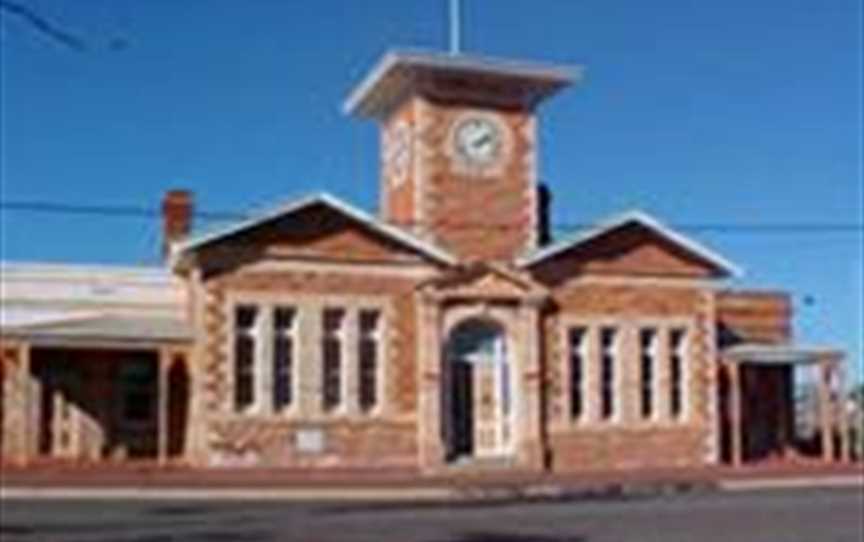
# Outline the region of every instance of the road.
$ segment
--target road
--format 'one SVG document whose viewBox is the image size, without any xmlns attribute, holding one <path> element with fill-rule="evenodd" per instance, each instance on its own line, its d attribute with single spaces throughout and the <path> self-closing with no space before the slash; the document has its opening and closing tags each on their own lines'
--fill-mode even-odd
<svg viewBox="0 0 864 542">
<path fill-rule="evenodd" d="M 532 503 L 435 505 L 431 504 L 227 502 L 81 501 L 5 501 L 0 504 L 0 541 L 62 541 L 139 542 L 208 541 L 245 542 L 257 541 L 436 542 L 730 542 L 861 542 L 864 538 L 864 495 L 861 489 L 808 490 L 717 493 L 683 496 Z"/>
</svg>

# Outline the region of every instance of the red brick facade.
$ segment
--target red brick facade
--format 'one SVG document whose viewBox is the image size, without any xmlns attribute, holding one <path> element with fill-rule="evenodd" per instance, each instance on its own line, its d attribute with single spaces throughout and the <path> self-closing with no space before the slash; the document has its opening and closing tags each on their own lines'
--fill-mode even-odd
<svg viewBox="0 0 864 542">
<path fill-rule="evenodd" d="M 553 290 L 553 309 L 544 320 L 544 330 L 549 429 L 554 469 L 567 471 L 597 468 L 662 466 L 666 467 L 703 465 L 714 461 L 715 417 L 713 401 L 717 370 L 713 328 L 715 319 L 712 309 L 712 292 L 698 288 L 659 284 L 649 285 L 611 285 L 590 283 Z M 574 320 L 581 325 L 597 321 L 619 326 L 648 326 L 662 328 L 668 321 L 691 329 L 686 387 L 690 403 L 686 418 L 672 421 L 664 411 L 651 420 L 641 419 L 637 412 L 639 385 L 639 367 L 633 339 L 626 348 L 631 354 L 623 356 L 622 411 L 619 419 L 609 422 L 594 420 L 586 423 L 570 419 L 565 397 L 570 391 L 566 371 L 567 353 L 562 334 L 568 322 Z M 669 392 L 669 376 L 661 371 L 657 388 L 661 394 Z M 658 396 L 658 407 L 668 408 L 664 399 Z"/>
<path fill-rule="evenodd" d="M 182 190 L 173 190 L 166 193 L 162 201 L 163 233 L 163 253 L 167 255 L 171 243 L 184 238 L 190 233 L 192 226 L 192 217 L 194 210 L 193 198 L 190 192 Z"/>
<path fill-rule="evenodd" d="M 346 466 L 379 465 L 417 466 L 418 396 L 418 289 L 422 279 L 400 277 L 397 271 L 377 270 L 374 276 L 363 270 L 364 262 L 399 262 L 410 258 L 404 251 L 383 246 L 375 236 L 345 222 L 338 231 L 322 238 L 317 229 L 292 222 L 286 239 L 276 233 L 283 227 L 277 224 L 271 231 L 238 239 L 237 244 L 266 259 L 292 259 L 299 255 L 343 262 L 338 271 L 279 269 L 277 264 L 262 268 L 260 261 L 225 269 L 219 262 L 236 251 L 229 241 L 216 251 L 202 253 L 205 346 L 200 358 L 203 410 L 209 413 L 202 457 L 211 464 L 337 465 Z M 565 263 L 538 267 L 534 276 L 550 286 L 549 299 L 541 313 L 544 416 L 548 438 L 544 455 L 551 459 L 551 468 L 562 471 L 617 467 L 698 465 L 713 461 L 715 432 L 712 398 L 716 370 L 714 292 L 701 286 L 675 284 L 674 276 L 648 283 L 628 282 L 625 266 L 586 275 L 571 271 L 571 278 L 588 277 L 586 283 L 569 281 L 551 270 L 569 270 Z M 387 340 L 386 413 L 374 418 L 316 414 L 300 417 L 246 417 L 231 412 L 230 360 L 224 345 L 230 344 L 230 299 L 289 300 L 296 296 L 329 299 L 383 297 L 391 308 Z M 626 414 L 615 424 L 579 425 L 568 420 L 562 400 L 568 389 L 564 366 L 567 354 L 560 338 L 569 321 L 575 318 L 581 322 L 593 320 L 622 324 L 673 321 L 691 326 L 694 334 L 690 348 L 688 385 L 691 409 L 686 422 L 644 422 L 635 418 L 636 366 L 624 367 L 623 398 Z M 634 253 L 617 255 L 619 261 L 637 266 L 640 256 L 699 275 L 693 263 L 658 256 L 651 236 L 643 236 L 647 250 L 638 243 L 627 243 Z M 297 431 L 311 426 L 324 431 L 327 451 L 314 455 L 300 453 L 291 446 Z M 323 209 L 296 217 L 315 225 L 338 221 Z M 458 281 L 449 287 L 461 297 L 478 294 L 465 293 Z M 622 277 L 617 283 L 603 284 L 602 277 Z M 426 262 L 426 271 L 433 277 L 438 267 Z M 666 453 L 643 453 L 648 445 Z M 367 255 L 351 264 L 354 255 Z M 389 445 L 379 449 L 385 437 Z"/>
<path fill-rule="evenodd" d="M 202 429 L 205 444 L 200 453 L 206 462 L 213 464 L 240 464 L 251 461 L 255 464 L 342 466 L 416 466 L 416 321 L 415 290 L 421 279 L 400 276 L 399 265 L 412 264 L 433 273 L 434 266 L 326 210 L 313 208 L 290 221 L 237 240 L 236 244 L 260 255 L 256 263 L 273 262 L 272 268 L 257 269 L 253 261 L 247 265 L 224 267 L 223 262 L 236 263 L 232 241 L 215 251 L 202 253 L 203 291 L 202 349 L 199 359 L 202 407 L 209 421 Z M 313 403 L 303 415 L 296 414 L 249 417 L 233 412 L 231 404 L 231 362 L 227 346 L 231 343 L 230 312 L 234 304 L 243 300 L 259 303 L 294 303 L 298 298 L 312 302 L 344 304 L 373 298 L 386 306 L 388 324 L 385 339 L 386 382 L 384 388 L 384 409 L 374 416 L 362 416 L 356 413 L 324 414 Z M 325 450 L 317 454 L 304 454 L 293 448 L 297 432 L 311 426 L 323 432 Z M 338 269 L 330 271 L 292 269 L 290 262 L 299 257 L 340 263 Z M 279 261 L 288 262 L 283 270 L 279 270 Z M 377 269 L 372 276 L 366 270 L 370 267 Z"/>
<path fill-rule="evenodd" d="M 382 217 L 386 220 L 411 230 L 415 229 L 419 221 L 418 188 L 416 178 L 416 172 L 420 164 L 415 143 L 410 135 L 417 130 L 417 111 L 421 106 L 421 98 L 413 97 L 407 100 L 386 119 L 382 121 L 380 142 L 381 152 L 381 179 L 380 190 Z"/>
<path fill-rule="evenodd" d="M 682 278 L 700 279 L 711 278 L 717 267 L 702 260 L 666 239 L 652 233 L 642 226 L 631 224 L 615 230 L 589 243 L 548 259 L 535 267 L 535 274 L 542 280 L 552 285 L 558 285 L 578 275 L 591 274 L 613 275 L 635 277 L 658 277 L 667 279 Z"/>
<path fill-rule="evenodd" d="M 718 295 L 718 315 L 721 337 L 721 341 L 731 344 L 739 342 L 782 343 L 790 341 L 792 337 L 791 323 L 792 319 L 792 311 L 789 295 L 782 292 L 753 291 L 749 292 L 735 291 L 721 291 Z"/>
<path fill-rule="evenodd" d="M 483 66 L 470 76 L 423 68 L 406 78 L 382 84 L 377 104 L 382 131 L 381 220 L 367 217 L 328 197 L 317 198 L 218 234 L 175 243 L 171 272 L 182 278 L 191 337 L 184 345 L 151 344 L 159 359 L 159 389 L 176 390 L 160 396 L 157 439 L 158 456 L 200 466 L 357 467 L 409 467 L 439 473 L 464 460 L 480 469 L 490 460 L 503 460 L 514 469 L 576 472 L 594 469 L 697 466 L 717 463 L 728 454 L 728 395 L 722 388 L 721 347 L 741 343 L 786 343 L 791 339 L 789 299 L 784 294 L 720 291 L 715 283 L 732 272 L 724 260 L 648 220 L 631 218 L 546 256 L 537 244 L 536 105 L 551 92 L 546 74 L 494 74 Z M 39 384 L 31 359 L 34 349 L 25 341 L 3 343 L 1 412 L 3 457 L 27 460 L 38 453 L 30 435 L 39 422 L 31 390 Z M 454 153 L 454 125 L 471 116 L 487 119 L 500 129 L 496 159 L 480 168 L 467 167 Z M 165 235 L 170 242 L 188 231 L 191 196 L 174 192 L 165 201 Z M 286 406 L 274 402 L 285 377 L 275 365 L 290 358 L 291 394 Z M 360 407 L 361 378 L 375 381 L 374 408 Z M 169 369 L 177 351 L 187 372 L 175 379 Z M 363 330 L 363 315 L 379 318 L 380 327 Z M 291 313 L 293 327 L 280 328 L 279 315 Z M 768 378 L 780 396 L 789 394 L 784 384 Z M 338 395 L 338 408 L 328 408 L 329 393 Z M 247 398 L 238 393 L 242 382 L 249 382 Z M 327 323 L 336 309 L 338 326 Z M 339 368 L 338 379 L 324 371 Z"/>
<path fill-rule="evenodd" d="M 384 162 L 382 168 L 382 198 L 385 218 L 409 229 L 449 250 L 464 260 L 510 260 L 533 247 L 537 237 L 536 168 L 536 121 L 533 110 L 519 106 L 489 107 L 486 88 L 475 89 L 470 85 L 442 96 L 439 87 L 420 86 L 416 94 L 406 99 L 386 118 L 381 121 Z M 453 129 L 458 120 L 473 115 L 487 115 L 501 124 L 502 142 L 501 156 L 495 166 L 483 172 L 461 168 L 453 154 Z M 400 168 L 392 163 L 396 159 L 389 150 L 393 134 L 404 127 L 409 131 L 410 152 L 404 180 L 393 173 Z"/>
</svg>

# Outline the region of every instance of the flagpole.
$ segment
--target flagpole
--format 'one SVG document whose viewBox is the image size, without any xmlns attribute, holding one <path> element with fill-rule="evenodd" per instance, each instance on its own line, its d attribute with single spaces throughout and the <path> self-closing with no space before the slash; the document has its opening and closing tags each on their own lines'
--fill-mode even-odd
<svg viewBox="0 0 864 542">
<path fill-rule="evenodd" d="M 461 46 L 460 40 L 461 26 L 460 0 L 450 0 L 450 55 L 459 55 Z"/>
</svg>

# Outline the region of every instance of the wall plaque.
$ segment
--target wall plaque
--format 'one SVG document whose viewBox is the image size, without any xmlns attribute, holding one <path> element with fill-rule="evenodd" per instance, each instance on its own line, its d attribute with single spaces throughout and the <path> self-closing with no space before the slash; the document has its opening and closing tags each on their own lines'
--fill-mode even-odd
<svg viewBox="0 0 864 542">
<path fill-rule="evenodd" d="M 305 453 L 322 453 L 325 448 L 325 437 L 324 432 L 320 429 L 300 429 L 295 432 L 295 448 L 298 452 Z"/>
</svg>

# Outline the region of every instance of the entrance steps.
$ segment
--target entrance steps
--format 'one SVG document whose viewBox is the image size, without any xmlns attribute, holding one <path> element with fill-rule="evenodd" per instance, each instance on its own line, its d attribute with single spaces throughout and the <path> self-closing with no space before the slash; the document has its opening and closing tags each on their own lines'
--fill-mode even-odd
<svg viewBox="0 0 864 542">
<path fill-rule="evenodd" d="M 454 460 L 447 464 L 448 470 L 456 472 L 480 472 L 502 470 L 506 470 L 509 472 L 518 471 L 519 467 L 517 466 L 515 458 L 511 456 L 497 456 L 495 457 L 461 457 Z"/>
</svg>

